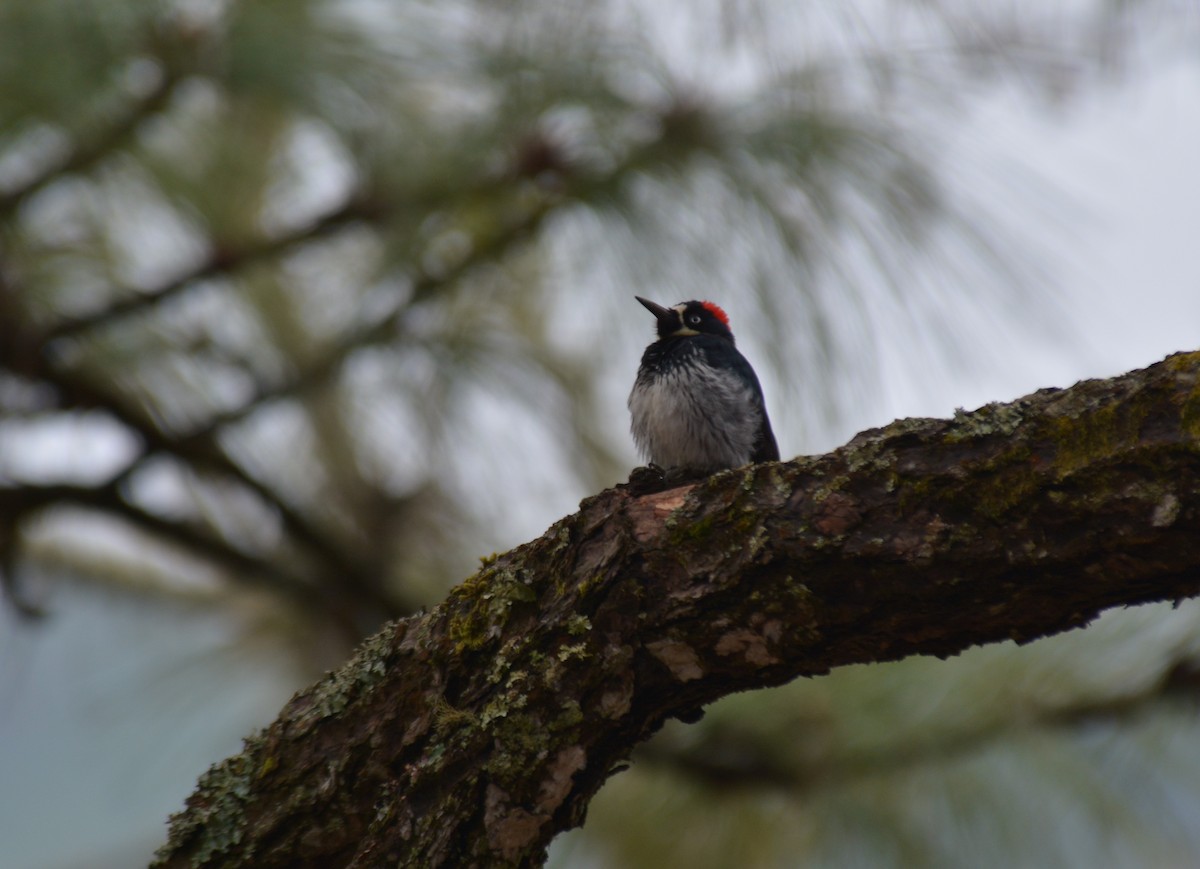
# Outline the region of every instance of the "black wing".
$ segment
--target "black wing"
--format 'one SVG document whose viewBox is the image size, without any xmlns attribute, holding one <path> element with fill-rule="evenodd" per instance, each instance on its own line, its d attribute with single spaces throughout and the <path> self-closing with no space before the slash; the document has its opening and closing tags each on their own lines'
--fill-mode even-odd
<svg viewBox="0 0 1200 869">
<path fill-rule="evenodd" d="M 692 339 L 706 355 L 711 363 L 719 367 L 730 367 L 744 380 L 749 384 L 757 400 L 760 423 L 751 459 L 755 463 L 767 461 L 779 461 L 780 457 L 778 446 L 766 410 L 762 388 L 752 366 L 730 341 L 703 335 Z"/>
</svg>

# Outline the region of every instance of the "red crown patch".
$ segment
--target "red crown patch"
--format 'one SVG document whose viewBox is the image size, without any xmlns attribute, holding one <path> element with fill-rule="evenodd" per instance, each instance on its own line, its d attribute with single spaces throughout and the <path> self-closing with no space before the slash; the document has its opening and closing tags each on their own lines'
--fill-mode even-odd
<svg viewBox="0 0 1200 869">
<path fill-rule="evenodd" d="M 700 303 L 705 309 L 728 328 L 730 327 L 729 318 L 722 308 L 714 303 L 708 301 L 704 301 Z"/>
</svg>

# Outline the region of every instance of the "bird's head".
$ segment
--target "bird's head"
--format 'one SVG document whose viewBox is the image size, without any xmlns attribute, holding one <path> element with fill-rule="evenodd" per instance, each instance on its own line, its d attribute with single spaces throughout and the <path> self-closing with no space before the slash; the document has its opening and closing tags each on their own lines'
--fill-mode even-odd
<svg viewBox="0 0 1200 869">
<path fill-rule="evenodd" d="M 707 301 L 691 301 L 680 303 L 672 307 L 664 307 L 641 297 L 634 297 L 657 318 L 657 333 L 660 339 L 708 334 L 722 337 L 732 342 L 733 338 L 727 315 L 718 305 Z"/>
</svg>

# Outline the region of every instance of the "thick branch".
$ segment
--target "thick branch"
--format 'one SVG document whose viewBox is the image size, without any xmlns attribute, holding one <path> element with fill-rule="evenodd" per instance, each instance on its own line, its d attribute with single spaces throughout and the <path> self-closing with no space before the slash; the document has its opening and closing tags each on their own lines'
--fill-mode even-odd
<svg viewBox="0 0 1200 869">
<path fill-rule="evenodd" d="M 367 642 L 347 665 L 292 700 L 271 727 L 203 777 L 160 855 L 162 866 L 538 866 L 554 833 L 581 823 L 590 797 L 660 723 L 734 691 L 771 686 L 848 663 L 890 660 L 917 653 L 951 656 L 972 645 L 1009 638 L 1024 641 L 1083 624 L 1107 607 L 1181 598 L 1200 591 L 1200 355 L 1190 353 L 1109 381 L 1093 381 L 942 420 L 907 420 L 860 435 L 832 454 L 720 473 L 699 484 L 641 497 L 620 486 L 591 499 L 537 540 L 489 562 L 429 614 L 396 622 Z"/>
</svg>

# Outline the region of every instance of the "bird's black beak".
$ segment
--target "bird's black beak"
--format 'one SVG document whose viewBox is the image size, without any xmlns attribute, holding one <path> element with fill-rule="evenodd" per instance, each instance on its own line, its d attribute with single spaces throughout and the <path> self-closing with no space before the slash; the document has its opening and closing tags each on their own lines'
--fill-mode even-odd
<svg viewBox="0 0 1200 869">
<path fill-rule="evenodd" d="M 662 337 L 678 330 L 680 323 L 678 311 L 672 308 L 664 307 L 644 298 L 635 296 L 636 300 L 651 312 L 658 319 L 658 332 Z"/>
</svg>

